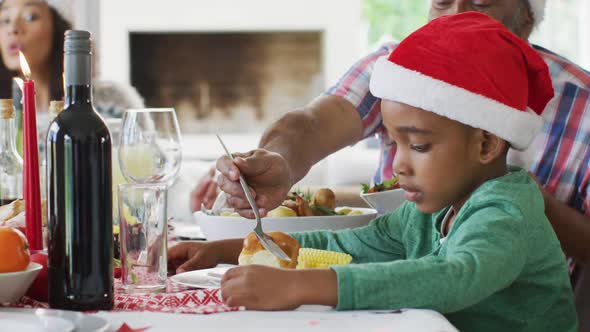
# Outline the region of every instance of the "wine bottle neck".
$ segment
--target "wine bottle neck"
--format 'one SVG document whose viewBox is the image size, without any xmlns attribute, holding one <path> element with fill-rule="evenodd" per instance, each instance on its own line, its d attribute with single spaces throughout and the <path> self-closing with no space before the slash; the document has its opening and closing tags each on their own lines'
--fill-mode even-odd
<svg viewBox="0 0 590 332">
<path fill-rule="evenodd" d="M 69 105 L 76 104 L 92 104 L 92 94 L 90 85 L 70 85 L 66 87 L 65 104 L 66 109 Z"/>
<path fill-rule="evenodd" d="M 77 52 L 70 53 L 66 53 L 64 56 L 64 67 L 65 83 L 66 87 L 73 85 L 78 85 L 83 86 L 91 84 L 92 73 L 91 58 L 91 53 Z"/>
<path fill-rule="evenodd" d="M 67 109 L 69 105 L 77 104 L 91 104 L 92 100 L 91 90 L 92 68 L 92 50 L 90 38 L 90 32 L 78 30 L 69 30 L 65 32 L 64 51 L 64 77 L 66 89 L 66 94 L 65 103 Z"/>
<path fill-rule="evenodd" d="M 0 152 L 10 152 L 17 153 L 15 141 L 16 136 L 15 133 L 15 123 L 14 118 L 8 118 L 4 119 L 0 118 Z"/>
<path fill-rule="evenodd" d="M 65 79 L 66 88 L 65 107 L 75 104 L 92 104 L 91 81 L 91 53 L 75 52 L 72 53 L 66 53 L 64 57 Z"/>
</svg>

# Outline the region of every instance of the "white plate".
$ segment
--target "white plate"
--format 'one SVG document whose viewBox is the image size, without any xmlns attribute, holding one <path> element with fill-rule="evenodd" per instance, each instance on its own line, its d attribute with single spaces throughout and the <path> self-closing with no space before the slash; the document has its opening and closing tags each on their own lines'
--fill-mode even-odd
<svg viewBox="0 0 590 332">
<path fill-rule="evenodd" d="M 71 322 L 62 318 L 46 316 L 32 316 L 28 314 L 12 313 L 4 313 L 0 312 L 0 325 L 2 326 L 2 330 L 7 331 L 32 332 L 70 332 L 74 330 L 75 325 Z"/>
<path fill-rule="evenodd" d="M 262 218 L 264 231 L 298 232 L 316 230 L 336 230 L 359 227 L 367 225 L 370 221 L 376 217 L 377 213 L 376 209 L 364 208 L 351 208 L 351 209 L 360 211 L 364 214 L 349 216 L 345 215 L 325 216 L 297 217 L 273 218 Z M 202 231 L 208 240 L 216 240 L 232 238 L 243 238 L 252 231 L 256 223 L 255 220 L 240 217 L 212 216 L 199 211 L 194 213 L 195 218 Z M 341 207 L 336 209 L 337 211 L 345 207 Z"/>
<path fill-rule="evenodd" d="M 220 283 L 221 277 L 226 271 L 235 266 L 236 265 L 218 265 L 217 267 L 208 269 L 190 271 L 175 275 L 170 278 L 173 282 L 190 287 L 198 288 L 211 289 L 220 288 Z"/>
<path fill-rule="evenodd" d="M 0 308 L 0 322 L 1 330 L 22 332 L 29 331 L 38 331 L 42 332 L 53 331 L 100 332 L 107 331 L 109 324 L 105 319 L 97 316 L 70 311 L 46 309 L 28 309 L 6 308 Z M 51 322 L 47 325 L 22 325 L 30 323 L 34 324 L 37 322 Z M 17 325 L 4 325 L 4 319 L 11 324 L 19 324 Z"/>
<path fill-rule="evenodd" d="M 205 236 L 201 230 L 201 227 L 195 224 L 190 225 L 177 223 L 174 226 L 173 234 L 180 238 L 184 239 L 195 240 L 204 240 Z"/>
</svg>

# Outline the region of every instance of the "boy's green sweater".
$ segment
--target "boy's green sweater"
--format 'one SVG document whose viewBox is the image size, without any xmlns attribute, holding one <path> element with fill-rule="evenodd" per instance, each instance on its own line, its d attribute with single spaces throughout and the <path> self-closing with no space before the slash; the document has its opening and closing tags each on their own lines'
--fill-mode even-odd
<svg viewBox="0 0 590 332">
<path fill-rule="evenodd" d="M 565 258 L 555 234 L 544 213 L 544 202 L 536 184 L 524 170 L 517 170 L 505 176 L 486 182 L 475 191 L 457 214 L 447 237 L 441 242 L 441 223 L 448 208 L 434 214 L 425 214 L 418 211 L 413 203 L 406 203 L 393 213 L 374 220 L 366 227 L 335 232 L 321 231 L 293 234 L 302 247 L 324 249 L 350 253 L 355 264 L 331 267 L 337 273 L 338 287 L 338 309 L 376 309 L 427 308 L 442 312 L 460 331 L 576 331 L 577 321 Z"/>
</svg>

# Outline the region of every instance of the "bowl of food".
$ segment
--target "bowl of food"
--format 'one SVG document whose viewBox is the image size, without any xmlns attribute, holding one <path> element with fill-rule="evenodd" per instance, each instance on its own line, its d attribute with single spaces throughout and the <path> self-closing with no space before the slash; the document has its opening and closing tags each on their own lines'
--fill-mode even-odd
<svg viewBox="0 0 590 332">
<path fill-rule="evenodd" d="M 371 208 L 335 207 L 335 197 L 332 191 L 328 189 L 320 189 L 313 195 L 294 192 L 289 194 L 282 205 L 271 211 L 262 219 L 265 232 L 275 231 L 288 232 L 296 232 L 316 230 L 337 230 L 364 226 L 377 216 L 377 211 Z M 207 240 L 216 240 L 232 238 L 244 238 L 254 229 L 256 221 L 252 219 L 247 219 L 240 216 L 231 209 L 224 208 L 215 213 L 206 210 L 195 212 L 194 216 Z"/>
<path fill-rule="evenodd" d="M 26 268 L 25 270 L 16 272 L 4 273 L 0 273 L 0 303 L 14 303 L 19 301 L 25 294 L 41 270 L 43 265 L 37 263 L 31 262 Z"/>
<path fill-rule="evenodd" d="M 25 237 L 19 230 L 8 227 L 0 227 L 0 303 L 12 303 L 16 302 L 24 295 L 31 285 L 42 268 L 41 264 L 30 262 L 28 247 Z"/>
<path fill-rule="evenodd" d="M 392 212 L 405 202 L 405 191 L 399 187 L 398 178 L 394 176 L 394 178 L 372 186 L 362 184 L 362 190 L 360 194 L 361 198 L 371 207 L 377 210 L 378 214 L 380 215 Z"/>
</svg>

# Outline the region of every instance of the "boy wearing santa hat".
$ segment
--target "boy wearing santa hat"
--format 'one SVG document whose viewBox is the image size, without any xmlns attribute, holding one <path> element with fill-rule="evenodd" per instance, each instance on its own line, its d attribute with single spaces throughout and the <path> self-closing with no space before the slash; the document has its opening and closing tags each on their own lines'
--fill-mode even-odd
<svg viewBox="0 0 590 332">
<path fill-rule="evenodd" d="M 441 312 L 458 328 L 465 331 L 576 331 L 577 321 L 564 253 L 544 213 L 543 199 L 536 183 L 524 170 L 506 166 L 507 148 L 526 149 L 543 124 L 539 114 L 554 94 L 546 64 L 527 43 L 485 14 L 467 12 L 434 20 L 405 39 L 389 56 L 378 61 L 371 79 L 371 92 L 382 100 L 382 117 L 391 142 L 397 149 L 393 167 L 409 200 L 394 213 L 377 218 L 367 227 L 335 232 L 321 231 L 291 234 L 305 247 L 345 252 L 353 256 L 353 264 L 326 269 L 293 271 L 260 266 L 246 266 L 228 270 L 222 281 L 222 292 L 227 305 L 256 309 L 288 309 L 304 304 L 334 305 L 339 310 L 368 309 L 430 308 Z M 241 247 L 239 240 L 228 240 L 222 245 L 202 245 L 203 255 L 210 257 L 236 257 L 220 251 Z"/>
</svg>

